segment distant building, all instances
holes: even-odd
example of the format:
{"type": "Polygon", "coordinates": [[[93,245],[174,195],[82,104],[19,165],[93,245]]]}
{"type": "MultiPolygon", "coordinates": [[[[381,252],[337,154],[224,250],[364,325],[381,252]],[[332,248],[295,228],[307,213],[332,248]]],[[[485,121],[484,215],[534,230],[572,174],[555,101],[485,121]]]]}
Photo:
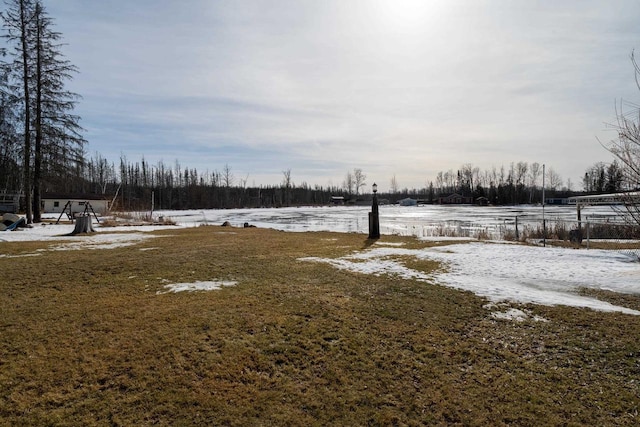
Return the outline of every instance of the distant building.
{"type": "Polygon", "coordinates": [[[476,197],[475,204],[479,206],[487,206],[489,205],[489,201],[487,197],[482,196],[477,198],[476,197]]]}
{"type": "Polygon", "coordinates": [[[409,198],[405,198],[398,201],[398,204],[401,206],[417,206],[418,202],[416,199],[409,198]]]}
{"type": "Polygon", "coordinates": [[[473,198],[472,198],[455,193],[445,197],[439,197],[438,199],[438,203],[441,204],[473,204],[473,198]]]}
{"type": "Polygon", "coordinates": [[[545,204],[550,205],[564,205],[568,204],[568,199],[566,198],[549,198],[545,199],[545,204]]]}
{"type": "Polygon", "coordinates": [[[66,212],[72,215],[85,212],[86,208],[90,214],[94,212],[98,215],[104,215],[110,211],[111,205],[111,201],[94,195],[63,195],[47,194],[42,197],[42,211],[46,213],[59,213],[66,212]]]}
{"type": "Polygon", "coordinates": [[[19,209],[20,199],[20,195],[14,194],[0,193],[0,214],[5,213],[17,213],[19,209]]]}

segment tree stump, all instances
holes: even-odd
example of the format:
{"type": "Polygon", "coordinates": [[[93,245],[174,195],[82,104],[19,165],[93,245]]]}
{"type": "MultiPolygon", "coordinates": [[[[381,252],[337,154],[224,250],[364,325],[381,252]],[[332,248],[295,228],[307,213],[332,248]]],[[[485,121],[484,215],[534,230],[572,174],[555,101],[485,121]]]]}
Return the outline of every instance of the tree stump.
{"type": "Polygon", "coordinates": [[[73,235],[81,233],[88,233],[96,231],[92,228],[92,223],[90,215],[79,215],[76,219],[74,231],[71,234],[73,235]]]}

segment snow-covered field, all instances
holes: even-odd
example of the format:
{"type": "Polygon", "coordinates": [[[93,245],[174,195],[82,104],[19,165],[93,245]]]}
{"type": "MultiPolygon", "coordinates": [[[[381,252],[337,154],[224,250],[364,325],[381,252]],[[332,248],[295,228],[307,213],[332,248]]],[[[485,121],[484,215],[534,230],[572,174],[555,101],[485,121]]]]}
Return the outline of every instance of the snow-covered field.
{"type": "MultiPolygon", "coordinates": [[[[533,206],[504,207],[436,206],[413,207],[381,206],[380,213],[382,239],[369,249],[337,260],[307,259],[302,261],[327,262],[337,267],[369,274],[390,274],[436,282],[457,288],[471,291],[494,302],[509,301],[550,305],[559,304],[640,315],[639,312],[576,294],[579,287],[602,289],[623,293],[640,294],[640,263],[615,251],[548,248],[510,244],[473,242],[413,251],[384,243],[384,234],[415,235],[423,239],[441,240],[434,231],[449,223],[462,227],[498,227],[518,216],[523,219],[541,218],[541,208],[533,206]],[[448,267],[447,271],[428,276],[405,267],[393,258],[398,256],[408,256],[443,261],[448,267]]],[[[221,225],[225,220],[238,227],[247,222],[255,226],[290,231],[327,231],[368,233],[368,207],[307,207],[300,208],[185,211],[157,211],[154,215],[172,219],[180,227],[191,227],[206,224],[221,225]]],[[[62,236],[73,231],[73,225],[37,225],[30,229],[0,233],[0,257],[5,257],[2,250],[2,242],[36,240],[52,242],[48,250],[106,249],[133,244],[151,237],[146,231],[167,227],[155,226],[102,228],[94,222],[97,233],[91,236],[62,236]]],[[[575,220],[575,207],[548,207],[544,210],[547,218],[575,220]]],[[[610,208],[588,208],[583,211],[583,220],[590,215],[614,215],[610,208]]],[[[198,288],[195,284],[185,289],[198,288]]]]}

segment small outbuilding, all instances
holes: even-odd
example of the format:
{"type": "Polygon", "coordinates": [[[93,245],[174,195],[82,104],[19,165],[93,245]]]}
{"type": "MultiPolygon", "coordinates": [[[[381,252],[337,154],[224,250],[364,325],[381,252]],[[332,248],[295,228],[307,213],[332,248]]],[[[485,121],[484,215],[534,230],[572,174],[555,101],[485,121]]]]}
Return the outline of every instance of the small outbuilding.
{"type": "Polygon", "coordinates": [[[0,214],[5,213],[16,213],[19,209],[20,195],[16,194],[9,194],[4,192],[0,194],[0,214]]]}
{"type": "Polygon", "coordinates": [[[90,206],[89,212],[99,215],[105,215],[110,211],[111,205],[111,201],[105,198],[93,195],[57,195],[47,194],[42,197],[42,211],[48,213],[61,213],[66,212],[72,215],[84,212],[90,206]]]}
{"type": "Polygon", "coordinates": [[[455,193],[445,197],[439,197],[438,199],[438,203],[441,204],[473,204],[473,197],[463,196],[459,194],[455,193]]]}
{"type": "Polygon", "coordinates": [[[487,206],[489,205],[489,201],[487,197],[482,196],[477,198],[476,197],[475,204],[479,206],[487,206]]]}

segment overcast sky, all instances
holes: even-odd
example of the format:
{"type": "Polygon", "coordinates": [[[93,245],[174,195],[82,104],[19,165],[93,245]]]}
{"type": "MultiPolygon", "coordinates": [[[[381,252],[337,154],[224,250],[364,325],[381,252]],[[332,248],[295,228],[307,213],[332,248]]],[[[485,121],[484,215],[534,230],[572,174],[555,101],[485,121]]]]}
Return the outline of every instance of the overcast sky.
{"type": "Polygon", "coordinates": [[[579,188],[585,169],[597,161],[611,162],[611,156],[598,144],[616,136],[604,124],[614,119],[616,102],[640,100],[629,55],[634,48],[640,49],[640,0],[614,1],[349,0],[225,1],[203,0],[53,0],[44,2],[65,42],[64,55],[81,70],[68,87],[84,97],[76,108],[86,132],[88,155],[99,153],[116,163],[122,154],[130,161],[148,161],[212,171],[221,171],[227,163],[237,179],[248,179],[248,185],[279,184],[288,169],[295,184],[341,185],[347,171],[360,167],[367,176],[367,186],[376,181],[384,192],[395,174],[399,187],[421,188],[439,172],[470,163],[483,169],[519,161],[544,163],[579,188]]]}

